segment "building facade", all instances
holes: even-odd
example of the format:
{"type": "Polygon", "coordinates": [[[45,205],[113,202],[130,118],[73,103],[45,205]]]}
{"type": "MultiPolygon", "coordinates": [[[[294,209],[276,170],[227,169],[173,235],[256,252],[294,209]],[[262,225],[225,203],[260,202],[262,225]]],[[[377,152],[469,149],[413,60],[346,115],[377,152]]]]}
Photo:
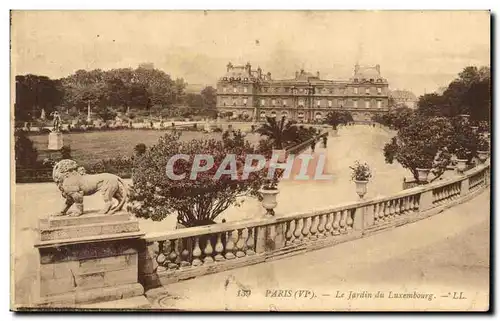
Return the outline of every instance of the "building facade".
{"type": "Polygon", "coordinates": [[[266,116],[275,117],[283,116],[301,122],[322,121],[330,110],[345,110],[351,112],[355,121],[369,121],[374,113],[387,113],[389,92],[387,80],[381,77],[380,66],[368,67],[355,66],[353,77],[348,80],[329,80],[321,79],[319,71],[315,74],[302,70],[295,72],[295,78],[278,80],[273,79],[270,72],[264,74],[260,67],[253,71],[251,63],[241,66],[236,66],[228,63],[226,73],[217,81],[217,108],[219,113],[227,115],[232,113],[232,118],[239,118],[257,120],[264,120],[266,116]]]}

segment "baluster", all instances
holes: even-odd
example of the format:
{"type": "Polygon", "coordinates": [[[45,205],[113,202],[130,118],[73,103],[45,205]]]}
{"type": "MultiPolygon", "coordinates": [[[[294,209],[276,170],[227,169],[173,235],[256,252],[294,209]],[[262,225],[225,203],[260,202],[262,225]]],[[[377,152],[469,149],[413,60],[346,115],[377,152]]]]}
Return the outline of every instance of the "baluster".
{"type": "Polygon", "coordinates": [[[347,210],[342,210],[344,211],[341,211],[340,229],[341,233],[343,233],[343,234],[347,232],[347,227],[346,229],[347,221],[347,210]]]}
{"type": "Polygon", "coordinates": [[[236,256],[239,257],[243,257],[246,255],[244,251],[245,241],[244,243],[242,232],[243,229],[238,229],[238,236],[237,234],[238,239],[236,243],[237,253],[236,251],[236,256]]]}
{"type": "Polygon", "coordinates": [[[167,260],[167,258],[164,253],[164,245],[165,241],[158,241],[158,252],[156,257],[156,261],[158,264],[157,270],[158,272],[166,270],[165,269],[164,263],[165,264],[167,260]]]}
{"type": "Polygon", "coordinates": [[[379,205],[380,204],[376,203],[374,204],[373,205],[373,213],[374,223],[377,223],[379,218],[378,215],[379,205]]]}
{"type": "Polygon", "coordinates": [[[384,203],[384,220],[388,220],[390,219],[391,211],[391,201],[387,201],[385,202],[384,203]]]}
{"type": "Polygon", "coordinates": [[[404,197],[403,200],[403,211],[401,211],[405,214],[409,212],[410,202],[411,198],[411,194],[410,196],[404,197]]]}
{"type": "Polygon", "coordinates": [[[190,265],[189,261],[189,253],[188,246],[191,245],[190,239],[188,238],[181,240],[182,250],[180,256],[181,256],[180,267],[186,267],[190,265]]]}
{"type": "Polygon", "coordinates": [[[303,218],[303,226],[302,231],[303,239],[308,237],[310,226],[309,228],[309,224],[310,218],[303,218]]]}
{"type": "Polygon", "coordinates": [[[326,236],[324,233],[325,231],[326,219],[326,215],[320,215],[319,218],[318,229],[317,227],[318,233],[318,238],[322,238],[326,236]]]}
{"type": "Polygon", "coordinates": [[[215,252],[216,254],[214,258],[215,258],[215,261],[221,261],[225,260],[224,256],[222,254],[224,250],[224,247],[222,241],[222,233],[217,233],[217,238],[215,248],[215,252]]]}
{"type": "Polygon", "coordinates": [[[420,194],[416,194],[418,195],[414,195],[414,200],[413,205],[414,205],[413,207],[414,211],[418,211],[419,207],[420,198],[420,194]]]}
{"type": "Polygon", "coordinates": [[[401,203],[402,199],[395,199],[394,202],[394,216],[400,216],[401,214],[401,209],[402,205],[401,203]]]}
{"type": "Polygon", "coordinates": [[[246,254],[249,255],[253,255],[255,254],[254,247],[254,241],[253,232],[253,228],[247,228],[248,235],[246,243],[246,249],[247,247],[246,254]]]}
{"type": "Polygon", "coordinates": [[[301,231],[302,229],[301,224],[298,223],[303,221],[301,220],[303,219],[295,219],[295,228],[293,233],[294,235],[294,243],[300,243],[301,239],[302,232],[301,231]]]}
{"type": "Polygon", "coordinates": [[[204,263],[206,264],[213,263],[214,261],[214,259],[212,257],[213,249],[211,241],[211,235],[205,235],[206,237],[206,245],[204,251],[205,256],[203,260],[204,263]]]}
{"type": "Polygon", "coordinates": [[[384,217],[387,221],[388,220],[391,218],[392,212],[392,201],[388,201],[386,202],[385,203],[385,210],[384,217]]]}
{"type": "Polygon", "coordinates": [[[311,216],[310,233],[310,239],[313,240],[317,239],[317,235],[318,229],[317,231],[318,220],[317,216],[313,216],[312,218],[311,216]]]}
{"type": "Polygon", "coordinates": [[[414,208],[414,204],[416,197],[415,195],[410,195],[408,199],[408,211],[411,212],[412,212],[414,208]]]}
{"type": "Polygon", "coordinates": [[[340,233],[340,222],[341,212],[335,212],[334,214],[335,218],[333,224],[333,229],[332,234],[335,235],[339,235],[340,233]]]}
{"type": "Polygon", "coordinates": [[[202,264],[203,263],[200,259],[202,253],[200,248],[199,241],[200,237],[199,236],[195,236],[195,245],[193,251],[193,258],[192,265],[194,266],[198,266],[202,264]]]}
{"type": "Polygon", "coordinates": [[[396,214],[397,200],[391,200],[389,201],[390,207],[390,216],[392,219],[395,215],[396,214]]]}
{"type": "Polygon", "coordinates": [[[325,233],[325,237],[329,236],[331,234],[332,230],[333,216],[335,215],[332,213],[328,213],[326,216],[325,233]]]}
{"type": "Polygon", "coordinates": [[[286,230],[285,237],[286,241],[285,242],[285,246],[287,246],[293,243],[292,237],[293,239],[293,233],[295,229],[295,221],[293,220],[286,222],[286,230]]]}
{"type": "Polygon", "coordinates": [[[233,253],[235,246],[233,239],[233,231],[229,231],[228,234],[227,238],[225,252],[226,250],[225,257],[227,259],[234,259],[235,257],[234,253],[233,253]]]}
{"type": "Polygon", "coordinates": [[[178,256],[176,244],[176,240],[170,240],[170,249],[169,258],[168,269],[176,269],[178,266],[176,262],[178,256]]]}
{"type": "Polygon", "coordinates": [[[354,215],[353,212],[355,211],[351,210],[346,210],[347,212],[347,219],[346,223],[347,225],[347,229],[350,230],[353,228],[353,223],[354,221],[352,216],[354,215]]]}

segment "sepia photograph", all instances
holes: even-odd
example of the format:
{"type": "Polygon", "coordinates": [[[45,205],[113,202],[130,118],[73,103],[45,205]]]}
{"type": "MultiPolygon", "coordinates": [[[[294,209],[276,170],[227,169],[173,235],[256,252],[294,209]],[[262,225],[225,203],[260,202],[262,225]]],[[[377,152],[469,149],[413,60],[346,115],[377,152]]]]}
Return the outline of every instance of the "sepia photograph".
{"type": "Polygon", "coordinates": [[[10,282],[10,311],[220,312],[224,311],[253,312],[399,312],[404,311],[485,312],[491,310],[491,185],[492,117],[491,45],[492,13],[487,10],[351,11],[333,10],[10,10],[10,139],[11,143],[10,282]]]}

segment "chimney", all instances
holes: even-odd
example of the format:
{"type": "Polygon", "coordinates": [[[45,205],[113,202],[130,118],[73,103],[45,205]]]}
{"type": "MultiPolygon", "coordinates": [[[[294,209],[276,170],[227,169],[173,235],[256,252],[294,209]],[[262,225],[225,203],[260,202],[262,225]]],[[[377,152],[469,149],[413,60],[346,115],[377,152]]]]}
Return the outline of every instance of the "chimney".
{"type": "Polygon", "coordinates": [[[304,69],[301,69],[300,72],[301,75],[304,74],[304,69]]]}
{"type": "Polygon", "coordinates": [[[251,64],[248,62],[247,61],[246,67],[248,74],[251,75],[251,64]]]}
{"type": "Polygon", "coordinates": [[[268,76],[268,80],[271,80],[271,72],[268,72],[267,75],[268,76]]]}
{"type": "Polygon", "coordinates": [[[317,71],[317,78],[320,78],[320,73],[321,72],[317,71]]]}
{"type": "Polygon", "coordinates": [[[299,75],[299,73],[297,70],[295,73],[295,79],[298,79],[299,75]]]}
{"type": "Polygon", "coordinates": [[[231,62],[230,61],[227,65],[227,72],[229,72],[232,68],[233,66],[231,62]]]}
{"type": "Polygon", "coordinates": [[[380,66],[378,63],[375,67],[375,68],[377,71],[380,76],[380,66]]]}
{"type": "Polygon", "coordinates": [[[262,76],[262,68],[261,70],[260,65],[257,70],[258,73],[258,77],[261,78],[262,76]]]}

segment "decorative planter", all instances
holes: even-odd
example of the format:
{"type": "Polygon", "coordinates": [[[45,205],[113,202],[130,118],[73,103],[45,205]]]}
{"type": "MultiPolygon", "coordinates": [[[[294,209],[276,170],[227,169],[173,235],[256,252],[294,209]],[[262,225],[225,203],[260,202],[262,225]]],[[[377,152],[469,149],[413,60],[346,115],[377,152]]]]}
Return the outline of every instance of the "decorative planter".
{"type": "Polygon", "coordinates": [[[457,167],[458,172],[463,173],[465,171],[466,167],[467,159],[461,159],[457,158],[457,164],[456,169],[457,167]]]}
{"type": "Polygon", "coordinates": [[[488,159],[489,155],[489,151],[477,151],[478,156],[478,160],[479,159],[481,163],[483,163],[488,159]]]}
{"type": "Polygon", "coordinates": [[[420,168],[416,168],[418,176],[418,180],[422,182],[427,182],[428,180],[428,176],[430,172],[430,169],[420,168]]]}
{"type": "Polygon", "coordinates": [[[274,208],[276,208],[277,204],[278,204],[276,199],[278,194],[279,194],[279,190],[277,189],[265,189],[263,188],[259,191],[263,198],[262,203],[263,208],[265,208],[267,212],[267,215],[273,216],[275,215],[274,208]]]}
{"type": "Polygon", "coordinates": [[[367,185],[368,181],[361,181],[355,180],[356,188],[356,193],[358,194],[360,198],[363,198],[367,191],[367,185]]]}

